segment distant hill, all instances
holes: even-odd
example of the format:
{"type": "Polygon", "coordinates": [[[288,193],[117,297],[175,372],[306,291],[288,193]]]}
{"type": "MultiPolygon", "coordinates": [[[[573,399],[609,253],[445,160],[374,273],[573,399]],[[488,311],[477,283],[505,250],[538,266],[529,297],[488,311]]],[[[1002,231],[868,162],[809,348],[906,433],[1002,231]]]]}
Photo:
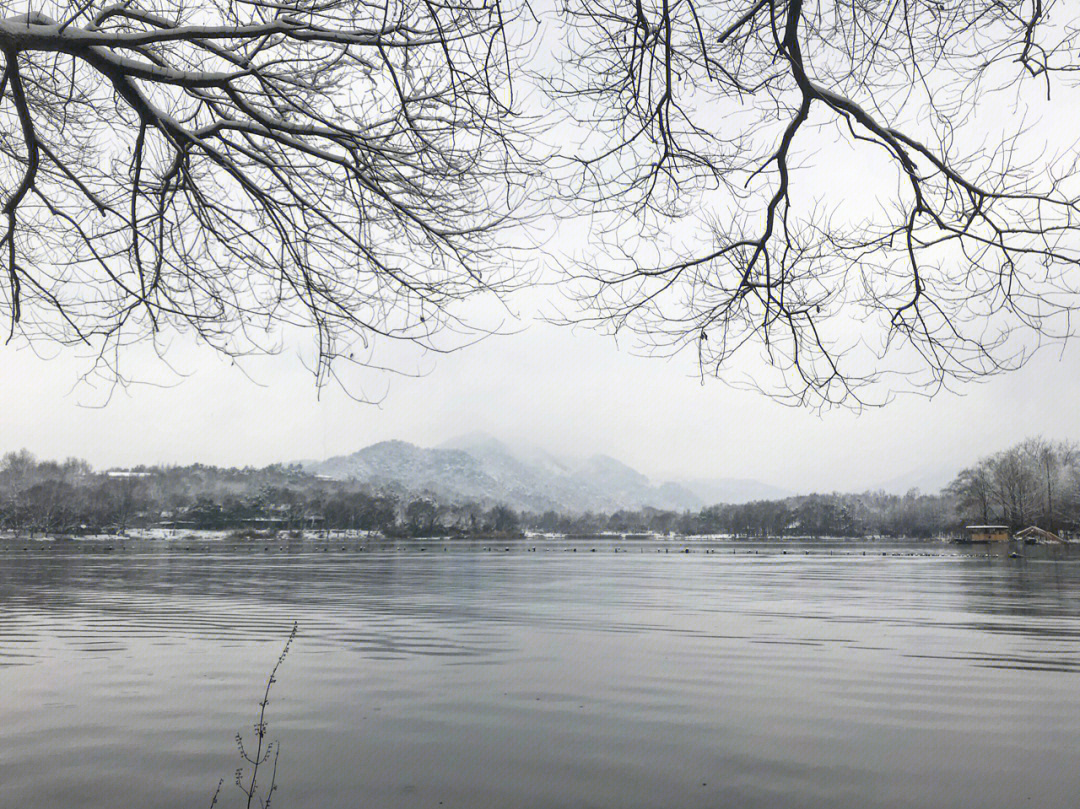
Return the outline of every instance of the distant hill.
{"type": "Polygon", "coordinates": [[[580,461],[561,459],[535,448],[512,450],[497,440],[479,433],[458,438],[437,448],[423,448],[401,441],[387,441],[371,445],[351,454],[303,464],[309,472],[343,480],[355,480],[377,486],[387,486],[413,493],[428,492],[450,502],[473,500],[485,504],[503,503],[519,510],[542,512],[550,509],[569,513],[601,512],[648,507],[681,511],[700,508],[704,501],[685,487],[673,482],[653,485],[647,477],[615,459],[599,454],[580,461]]]}
{"type": "Polygon", "coordinates": [[[719,479],[699,479],[678,481],[682,486],[690,491],[706,504],[711,505],[722,503],[731,504],[739,504],[762,500],[776,500],[794,496],[795,492],[751,479],[721,478],[719,479]]]}
{"type": "Polygon", "coordinates": [[[937,494],[955,479],[959,470],[954,466],[923,466],[905,474],[879,483],[871,490],[881,490],[887,493],[902,495],[913,489],[917,489],[926,494],[937,494]]]}

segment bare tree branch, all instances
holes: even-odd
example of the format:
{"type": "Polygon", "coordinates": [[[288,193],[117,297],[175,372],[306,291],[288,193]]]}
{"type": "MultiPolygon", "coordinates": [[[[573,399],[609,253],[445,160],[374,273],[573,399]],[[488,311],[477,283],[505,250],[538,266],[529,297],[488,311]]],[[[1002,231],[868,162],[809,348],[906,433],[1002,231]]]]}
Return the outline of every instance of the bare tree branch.
{"type": "Polygon", "coordinates": [[[567,319],[632,332],[647,353],[696,352],[702,373],[736,381],[735,354],[759,356],[744,382],[790,403],[820,405],[883,402],[896,389],[933,393],[953,381],[977,378],[1021,365],[1042,340],[1067,338],[1080,291],[1080,192],[1075,179],[1075,142],[1062,158],[1047,153],[1016,105],[1015,96],[1035,83],[1037,105],[1054,80],[1060,92],[1070,94],[1080,19],[1055,0],[978,0],[964,3],[778,0],[570,0],[565,9],[569,72],[548,77],[548,86],[587,134],[583,148],[571,153],[565,193],[595,216],[595,249],[572,272],[571,292],[585,308],[567,319]],[[859,154],[872,169],[863,182],[831,184],[828,167],[811,163],[814,149],[827,155],[859,154]],[[704,237],[692,238],[683,222],[704,222],[704,237]],[[853,210],[845,190],[870,201],[853,210]]]}
{"type": "Polygon", "coordinates": [[[270,349],[279,328],[296,324],[316,335],[319,381],[329,378],[335,357],[377,365],[372,341],[406,341],[440,352],[478,334],[462,319],[461,302],[478,295],[502,296],[523,280],[500,232],[516,221],[532,168],[523,148],[524,130],[509,102],[514,47],[526,32],[507,33],[522,8],[506,11],[497,0],[458,0],[437,4],[419,0],[286,0],[282,2],[145,0],[138,2],[47,3],[20,14],[21,4],[0,2],[0,189],[6,226],[2,237],[5,305],[12,337],[90,342],[104,356],[111,348],[166,329],[186,331],[230,356],[270,349]]]}

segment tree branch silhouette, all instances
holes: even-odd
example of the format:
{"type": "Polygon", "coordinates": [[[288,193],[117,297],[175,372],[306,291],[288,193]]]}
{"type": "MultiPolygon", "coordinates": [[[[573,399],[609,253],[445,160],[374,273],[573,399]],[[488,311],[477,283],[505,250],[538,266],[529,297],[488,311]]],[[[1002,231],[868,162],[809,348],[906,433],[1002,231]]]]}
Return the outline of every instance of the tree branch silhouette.
{"type": "Polygon", "coordinates": [[[1079,21],[1061,3],[982,0],[967,3],[771,0],[571,0],[563,13],[570,44],[569,74],[552,76],[548,84],[567,110],[596,137],[571,155],[566,194],[603,213],[596,228],[598,248],[572,272],[571,293],[585,309],[564,319],[632,333],[646,353],[696,352],[702,374],[734,379],[736,355],[755,354],[762,360],[744,382],[789,403],[822,406],[884,402],[895,389],[931,393],[956,380],[975,379],[1021,365],[1042,340],[1068,337],[1080,286],[1080,224],[1074,148],[1059,159],[1044,153],[1018,112],[999,133],[992,126],[1005,98],[1037,84],[1037,102],[1052,85],[1069,92],[1079,21]],[[877,168],[860,183],[831,185],[828,160],[838,152],[859,156],[877,168]],[[844,211],[843,188],[870,197],[870,207],[844,211]],[[807,152],[826,143],[837,148],[815,167],[807,152]],[[674,224],[704,222],[704,233],[694,237],[674,224]]]}
{"type": "Polygon", "coordinates": [[[499,0],[394,0],[373,4],[349,0],[92,2],[47,2],[18,14],[19,3],[0,3],[0,154],[2,298],[11,337],[89,344],[101,352],[171,330],[185,331],[230,356],[273,349],[279,328],[296,325],[315,335],[320,382],[336,359],[375,364],[374,344],[404,340],[440,352],[478,334],[460,315],[459,302],[477,296],[502,296],[521,281],[499,233],[515,221],[530,168],[515,119],[508,25],[522,9],[505,10],[499,0]]]}

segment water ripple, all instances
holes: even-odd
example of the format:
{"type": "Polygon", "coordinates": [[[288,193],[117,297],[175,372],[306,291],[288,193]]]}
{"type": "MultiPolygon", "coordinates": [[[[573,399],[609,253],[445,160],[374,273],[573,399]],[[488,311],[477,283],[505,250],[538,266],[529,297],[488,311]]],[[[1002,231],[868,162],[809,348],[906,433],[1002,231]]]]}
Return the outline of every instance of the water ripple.
{"type": "Polygon", "coordinates": [[[256,696],[294,620],[302,632],[275,688],[270,727],[283,742],[280,805],[304,809],[364,806],[554,809],[576,807],[934,807],[949,806],[1074,808],[1080,784],[1080,550],[1032,547],[1017,561],[999,550],[916,543],[736,543],[695,539],[664,543],[583,541],[365,543],[308,539],[282,542],[184,541],[9,542],[0,546],[0,780],[5,805],[50,809],[131,805],[172,808],[199,805],[236,766],[232,735],[251,727],[256,696]]]}

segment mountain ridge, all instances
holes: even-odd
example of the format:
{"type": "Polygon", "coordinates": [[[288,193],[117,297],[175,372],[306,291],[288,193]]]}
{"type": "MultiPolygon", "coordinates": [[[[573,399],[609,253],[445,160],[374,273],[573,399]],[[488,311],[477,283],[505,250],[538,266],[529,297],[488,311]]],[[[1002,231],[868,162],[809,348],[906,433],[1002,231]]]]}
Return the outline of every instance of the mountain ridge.
{"type": "Polygon", "coordinates": [[[302,464],[308,471],[333,478],[399,488],[414,494],[430,493],[450,502],[474,500],[484,504],[505,504],[520,510],[539,512],[550,510],[579,513],[650,507],[680,511],[699,508],[705,503],[689,489],[672,480],[655,485],[646,476],[611,456],[596,454],[580,460],[564,459],[536,448],[514,451],[490,436],[474,433],[426,449],[401,440],[388,440],[369,445],[353,453],[302,464]]]}

